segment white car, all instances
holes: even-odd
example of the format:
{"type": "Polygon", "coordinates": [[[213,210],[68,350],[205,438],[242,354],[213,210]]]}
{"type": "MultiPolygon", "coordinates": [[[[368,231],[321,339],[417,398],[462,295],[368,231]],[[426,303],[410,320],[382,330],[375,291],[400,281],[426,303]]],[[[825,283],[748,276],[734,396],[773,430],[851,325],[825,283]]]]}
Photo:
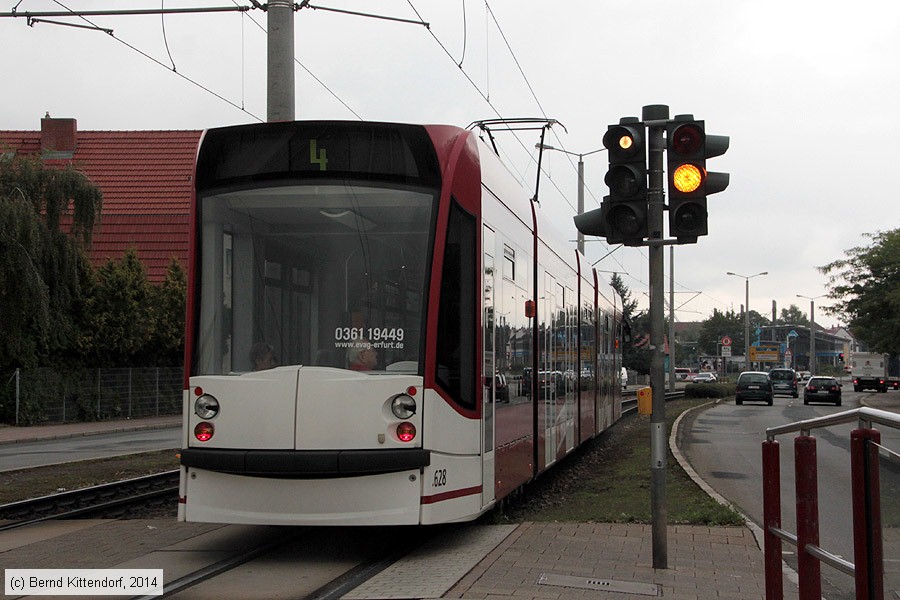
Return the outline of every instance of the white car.
{"type": "Polygon", "coordinates": [[[715,374],[708,372],[704,372],[698,374],[693,377],[692,382],[695,383],[717,383],[717,378],[715,374]]]}

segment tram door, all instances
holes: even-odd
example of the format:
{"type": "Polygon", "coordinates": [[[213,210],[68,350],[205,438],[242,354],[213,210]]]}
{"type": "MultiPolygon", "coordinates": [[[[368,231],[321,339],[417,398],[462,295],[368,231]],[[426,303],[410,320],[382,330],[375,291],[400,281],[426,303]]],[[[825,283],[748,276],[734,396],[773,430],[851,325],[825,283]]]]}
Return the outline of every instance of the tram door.
{"type": "Polygon", "coordinates": [[[495,436],[496,366],[495,349],[496,345],[495,284],[494,252],[495,246],[495,233],[485,225],[483,241],[483,286],[482,290],[483,306],[483,364],[482,374],[483,384],[482,435],[483,493],[482,504],[486,505],[494,499],[495,493],[494,479],[495,475],[495,436]]]}

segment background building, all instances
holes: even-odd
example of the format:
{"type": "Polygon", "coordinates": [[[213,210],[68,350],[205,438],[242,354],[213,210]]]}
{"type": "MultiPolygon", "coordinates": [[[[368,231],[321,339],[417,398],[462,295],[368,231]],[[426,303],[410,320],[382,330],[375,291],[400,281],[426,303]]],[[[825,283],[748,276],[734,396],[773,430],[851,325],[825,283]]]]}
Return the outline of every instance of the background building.
{"type": "Polygon", "coordinates": [[[151,283],[164,281],[167,266],[174,256],[187,268],[190,205],[194,164],[201,130],[146,131],[79,131],[74,118],[51,118],[48,114],[41,122],[40,131],[20,131],[0,130],[0,155],[15,154],[40,157],[48,167],[70,164],[83,173],[103,192],[103,208],[88,253],[94,266],[99,266],[111,259],[120,259],[128,248],[134,247],[151,283]]]}

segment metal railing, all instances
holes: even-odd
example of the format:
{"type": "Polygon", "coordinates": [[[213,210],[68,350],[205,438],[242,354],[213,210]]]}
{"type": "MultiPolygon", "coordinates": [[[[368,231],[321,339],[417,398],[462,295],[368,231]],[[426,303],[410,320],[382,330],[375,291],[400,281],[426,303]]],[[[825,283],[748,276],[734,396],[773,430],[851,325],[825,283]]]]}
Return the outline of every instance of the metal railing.
{"type": "Polygon", "coordinates": [[[880,432],[872,427],[875,423],[900,430],[900,414],[865,407],[769,428],[762,446],[764,558],[767,600],[783,600],[782,541],[797,547],[800,600],[821,600],[821,567],[823,563],[854,577],[857,600],[883,600],[884,569],[880,495],[881,491],[879,456],[880,432]],[[816,439],[810,432],[816,429],[858,421],[860,427],[850,432],[851,480],[854,562],[849,562],[819,546],[819,534],[816,439]],[[793,534],[781,528],[781,493],[779,444],[775,436],[799,432],[794,440],[796,492],[797,534],[793,534]]]}
{"type": "Polygon", "coordinates": [[[29,425],[41,423],[60,423],[155,416],[181,413],[182,403],[183,373],[182,367],[146,367],[60,370],[47,368],[29,369],[17,369],[8,382],[0,404],[5,422],[17,425],[29,425]]]}

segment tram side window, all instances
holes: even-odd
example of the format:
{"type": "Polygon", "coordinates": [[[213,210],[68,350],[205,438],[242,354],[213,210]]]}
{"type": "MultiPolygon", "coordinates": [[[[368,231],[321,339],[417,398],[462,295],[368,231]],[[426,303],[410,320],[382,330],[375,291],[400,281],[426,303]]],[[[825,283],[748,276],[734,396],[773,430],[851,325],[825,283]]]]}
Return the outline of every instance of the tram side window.
{"type": "Polygon", "coordinates": [[[451,205],[443,262],[437,338],[437,381],[462,407],[475,409],[475,372],[476,308],[475,304],[476,258],[475,219],[467,213],[454,201],[451,205]]]}

